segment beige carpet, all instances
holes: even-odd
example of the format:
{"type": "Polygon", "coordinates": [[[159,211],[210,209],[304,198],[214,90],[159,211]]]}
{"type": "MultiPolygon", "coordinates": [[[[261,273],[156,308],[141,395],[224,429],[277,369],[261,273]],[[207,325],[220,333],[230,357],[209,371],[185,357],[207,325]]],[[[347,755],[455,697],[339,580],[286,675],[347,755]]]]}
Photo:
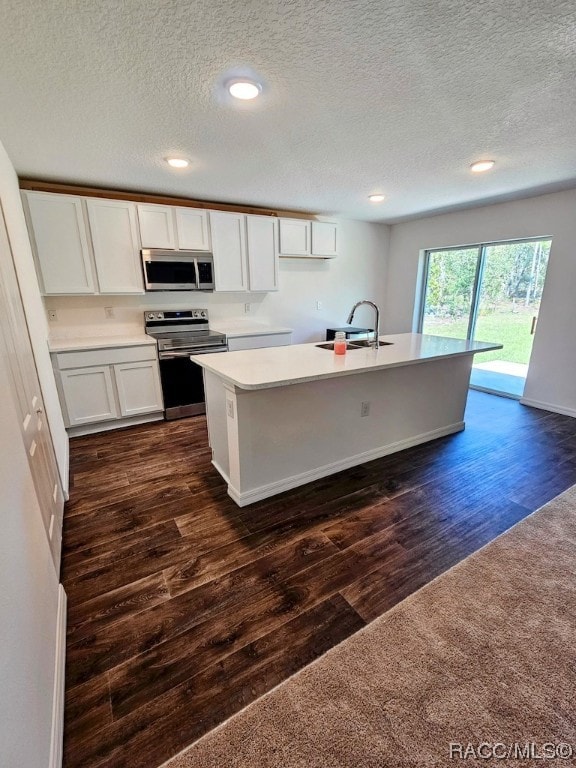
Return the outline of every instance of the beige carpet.
{"type": "Polygon", "coordinates": [[[544,754],[544,743],[568,743],[576,749],[576,486],[395,607],[386,614],[226,722],[166,764],[170,768],[339,768],[469,765],[575,765],[576,759],[526,760],[519,751],[516,759],[458,759],[458,746],[450,759],[450,742],[476,746],[481,742],[508,744],[534,742],[533,755],[544,754]]]}

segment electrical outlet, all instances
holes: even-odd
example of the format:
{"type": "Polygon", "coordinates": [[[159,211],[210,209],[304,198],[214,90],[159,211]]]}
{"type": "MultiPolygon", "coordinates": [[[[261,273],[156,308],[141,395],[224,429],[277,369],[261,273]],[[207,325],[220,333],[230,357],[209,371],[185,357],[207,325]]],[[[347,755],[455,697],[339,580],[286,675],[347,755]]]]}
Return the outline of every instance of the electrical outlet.
{"type": "Polygon", "coordinates": [[[369,415],[370,409],[370,402],[368,401],[363,401],[361,404],[361,414],[360,412],[361,417],[366,417],[369,415]]]}
{"type": "Polygon", "coordinates": [[[234,416],[234,401],[230,399],[227,399],[226,402],[227,413],[228,417],[232,418],[233,420],[234,416]]]}
{"type": "Polygon", "coordinates": [[[244,305],[244,309],[245,313],[250,313],[251,309],[251,304],[249,303],[245,303],[244,305]]]}
{"type": "Polygon", "coordinates": [[[58,318],[57,317],[57,311],[55,310],[48,310],[48,320],[51,322],[56,322],[58,318]]]}
{"type": "Polygon", "coordinates": [[[108,319],[114,319],[115,315],[114,308],[112,307],[106,307],[104,308],[105,316],[108,319]]]}
{"type": "Polygon", "coordinates": [[[316,301],[316,310],[318,311],[322,311],[323,307],[323,305],[321,301],[316,301]]]}

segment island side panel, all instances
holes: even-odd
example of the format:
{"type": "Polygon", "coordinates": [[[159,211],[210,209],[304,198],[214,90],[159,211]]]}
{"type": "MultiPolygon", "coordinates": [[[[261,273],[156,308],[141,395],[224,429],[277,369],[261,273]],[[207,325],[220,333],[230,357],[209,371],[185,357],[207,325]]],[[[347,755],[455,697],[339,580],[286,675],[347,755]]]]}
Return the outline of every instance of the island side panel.
{"type": "Polygon", "coordinates": [[[360,374],[259,390],[245,390],[231,387],[226,397],[233,399],[233,409],[228,408],[229,494],[241,506],[355,465],[462,429],[473,355],[466,355],[360,374]],[[361,416],[362,402],[369,403],[369,416],[361,416]]]}
{"type": "Polygon", "coordinates": [[[220,378],[204,368],[204,383],[209,444],[212,451],[212,462],[227,482],[229,481],[229,455],[226,398],[226,390],[220,378]]]}

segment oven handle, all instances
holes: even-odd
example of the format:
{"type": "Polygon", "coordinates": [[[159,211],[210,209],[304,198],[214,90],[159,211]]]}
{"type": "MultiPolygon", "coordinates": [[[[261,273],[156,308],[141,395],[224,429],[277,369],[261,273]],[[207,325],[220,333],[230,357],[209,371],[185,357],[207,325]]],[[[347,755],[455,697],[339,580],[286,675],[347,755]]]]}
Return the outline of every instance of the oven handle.
{"type": "Polygon", "coordinates": [[[188,358],[192,355],[206,354],[220,352],[228,352],[228,346],[217,346],[219,347],[206,348],[199,350],[177,351],[159,352],[159,360],[166,360],[178,358],[188,358]]]}

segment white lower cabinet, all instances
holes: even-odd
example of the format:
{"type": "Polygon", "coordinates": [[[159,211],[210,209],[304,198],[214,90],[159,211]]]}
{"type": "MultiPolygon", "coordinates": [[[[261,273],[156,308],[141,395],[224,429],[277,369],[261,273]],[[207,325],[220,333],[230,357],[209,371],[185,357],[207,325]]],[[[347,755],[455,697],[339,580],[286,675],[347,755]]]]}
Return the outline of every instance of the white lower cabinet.
{"type": "Polygon", "coordinates": [[[121,416],[126,417],[162,410],[163,406],[162,395],[158,371],[158,365],[156,361],[137,362],[114,365],[114,372],[118,393],[121,416]]]}
{"type": "Polygon", "coordinates": [[[125,419],[162,413],[163,405],[159,369],[154,345],[63,352],[53,355],[53,359],[66,426],[70,428],[80,428],[84,425],[102,425],[103,430],[115,426],[109,422],[119,421],[120,427],[125,419]]]}
{"type": "Polygon", "coordinates": [[[112,380],[112,369],[108,366],[100,366],[61,371],[62,388],[65,400],[69,426],[75,426],[118,418],[118,410],[112,380]]]}

